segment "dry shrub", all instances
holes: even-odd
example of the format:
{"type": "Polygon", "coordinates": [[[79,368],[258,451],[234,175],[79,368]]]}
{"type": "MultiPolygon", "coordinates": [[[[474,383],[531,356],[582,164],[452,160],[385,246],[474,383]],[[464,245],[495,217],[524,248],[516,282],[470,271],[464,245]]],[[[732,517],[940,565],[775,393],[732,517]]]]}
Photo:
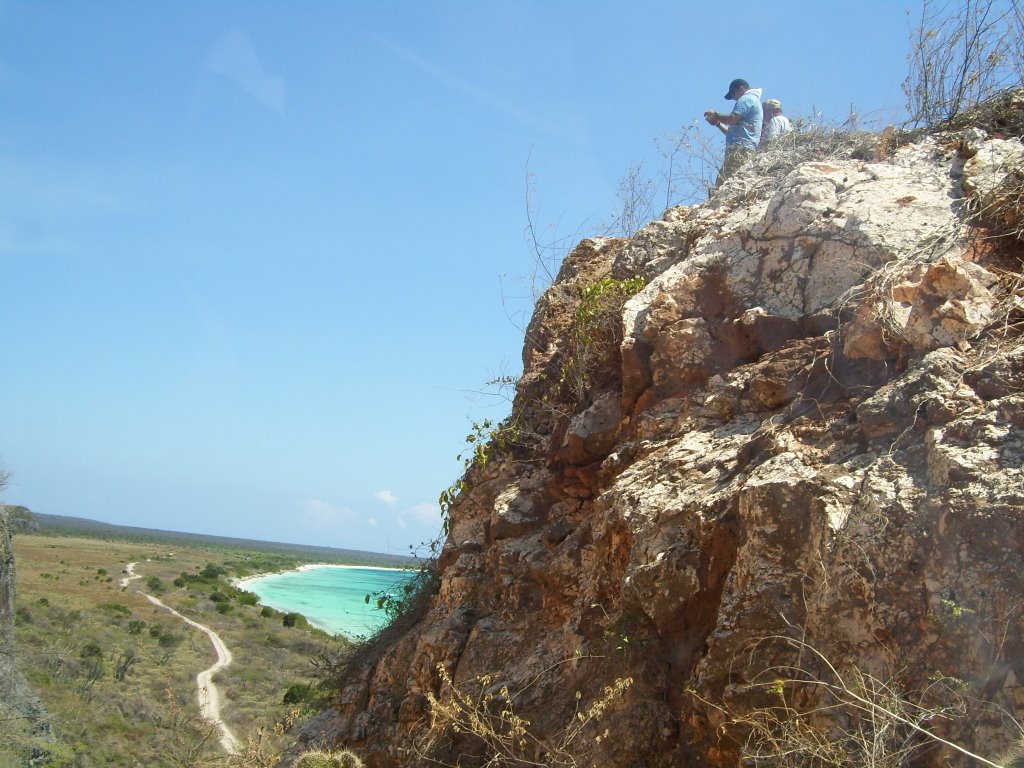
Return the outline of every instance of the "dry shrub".
{"type": "Polygon", "coordinates": [[[775,139],[762,149],[735,175],[727,180],[713,196],[715,206],[734,207],[771,196],[781,185],[786,176],[801,164],[809,162],[836,162],[853,159],[873,161],[882,159],[894,152],[899,142],[897,133],[888,129],[879,134],[873,132],[851,129],[848,124],[836,125],[813,125],[798,128],[775,139]]]}
{"type": "Polygon", "coordinates": [[[853,129],[847,122],[841,125],[812,125],[785,133],[767,144],[742,171],[722,186],[715,198],[716,204],[731,207],[770,197],[781,184],[783,179],[803,163],[825,163],[852,160],[877,161],[891,156],[899,143],[899,134],[888,128],[881,133],[853,129]]]}
{"type": "Polygon", "coordinates": [[[791,665],[777,665],[764,670],[747,687],[748,693],[759,694],[770,703],[743,714],[727,712],[729,728],[745,735],[740,750],[746,765],[786,768],[901,768],[912,764],[925,750],[944,749],[949,759],[955,753],[983,765],[1000,768],[997,764],[937,734],[944,724],[962,721],[968,713],[964,682],[935,675],[922,690],[910,691],[894,680],[882,680],[852,665],[841,669],[807,643],[789,637],[769,637],[759,641],[786,644],[796,652],[798,661],[791,665]]]}
{"type": "Polygon", "coordinates": [[[1024,329],[1024,263],[1019,262],[1013,270],[998,269],[994,270],[999,278],[1002,292],[1002,299],[996,313],[996,321],[989,330],[994,339],[1002,341],[1010,341],[1012,346],[1016,346],[1024,329]]]}
{"type": "Polygon", "coordinates": [[[987,203],[976,208],[969,221],[976,228],[969,230],[974,240],[971,246],[977,259],[997,276],[1000,301],[995,313],[996,321],[988,328],[990,340],[1017,344],[1024,329],[1024,168],[1008,169],[1005,179],[989,197],[987,203]]]}
{"type": "Polygon", "coordinates": [[[363,768],[364,763],[355,753],[349,750],[344,750],[331,752],[319,750],[313,750],[301,754],[295,763],[295,768],[363,768]]]}
{"type": "Polygon", "coordinates": [[[1018,0],[1007,2],[1000,0],[923,0],[920,20],[912,32],[908,72],[903,87],[912,124],[934,125],[951,120],[969,108],[982,103],[1004,89],[1021,82],[1023,49],[1020,40],[1024,32],[1024,14],[1018,0]]]}
{"type": "MultiPolygon", "coordinates": [[[[946,131],[955,131],[970,127],[982,129],[989,134],[1004,137],[1024,137],[1024,91],[1017,87],[1011,87],[976,105],[965,109],[941,126],[946,131]]],[[[919,137],[934,131],[934,129],[921,128],[906,132],[906,136],[919,137]]]]}
{"type": "MultiPolygon", "coordinates": [[[[990,341],[1002,342],[1018,340],[1024,328],[1024,154],[1004,150],[1002,161],[993,164],[977,178],[964,179],[964,188],[968,195],[964,200],[965,222],[963,237],[967,244],[971,260],[983,265],[999,279],[994,290],[1001,299],[995,313],[996,319],[987,330],[990,341]]],[[[1021,122],[1020,128],[1024,128],[1024,91],[1005,94],[983,107],[989,116],[1008,115],[1021,122]]],[[[961,141],[961,153],[969,159],[979,152],[979,148],[968,141],[961,141]]]]}
{"type": "Polygon", "coordinates": [[[588,759],[593,745],[601,742],[608,734],[599,732],[599,723],[611,705],[622,696],[632,683],[632,678],[619,678],[604,688],[600,696],[587,707],[582,707],[582,693],[575,693],[575,709],[569,721],[546,737],[532,730],[532,723],[514,710],[515,701],[524,691],[512,693],[506,685],[497,685],[492,676],[481,676],[466,684],[455,684],[443,664],[438,664],[437,669],[447,695],[441,698],[431,693],[427,694],[431,719],[429,731],[420,746],[421,757],[435,764],[446,764],[432,756],[448,734],[469,738],[482,753],[479,757],[479,764],[489,766],[560,766],[568,768],[593,764],[588,759]]]}
{"type": "Polygon", "coordinates": [[[1018,241],[1024,239],[1024,167],[1006,163],[997,170],[1003,177],[997,188],[989,192],[983,201],[977,202],[972,213],[972,220],[989,231],[985,233],[990,237],[1014,239],[1018,241]]]}

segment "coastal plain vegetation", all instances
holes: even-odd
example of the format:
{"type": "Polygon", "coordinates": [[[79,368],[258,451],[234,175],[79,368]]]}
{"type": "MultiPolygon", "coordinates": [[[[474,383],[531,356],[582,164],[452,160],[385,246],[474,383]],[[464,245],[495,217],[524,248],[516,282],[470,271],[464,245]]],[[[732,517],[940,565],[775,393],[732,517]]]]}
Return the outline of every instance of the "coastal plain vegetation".
{"type": "Polygon", "coordinates": [[[292,743],[295,727],[321,705],[329,693],[318,677],[316,660],[345,653],[349,641],[310,627],[303,617],[258,605],[255,595],[232,585],[235,578],[293,568],[310,560],[283,552],[157,542],[21,532],[14,537],[17,572],[15,639],[22,671],[50,714],[55,742],[35,745],[0,744],[0,767],[31,764],[25,750],[45,749],[47,766],[265,766],[292,743]],[[207,636],[146,599],[141,592],[152,594],[170,607],[217,632],[233,655],[233,663],[215,676],[224,721],[243,745],[238,756],[226,756],[214,727],[199,716],[195,675],[213,665],[217,656],[207,636]],[[122,587],[130,562],[139,578],[122,587]]]}

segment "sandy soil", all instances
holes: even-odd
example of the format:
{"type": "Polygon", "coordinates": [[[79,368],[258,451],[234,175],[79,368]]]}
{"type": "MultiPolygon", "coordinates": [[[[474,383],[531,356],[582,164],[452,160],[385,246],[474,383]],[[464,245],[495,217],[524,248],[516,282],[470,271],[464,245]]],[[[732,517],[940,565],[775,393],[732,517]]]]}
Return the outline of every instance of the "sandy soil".
{"type": "MultiPolygon", "coordinates": [[[[201,716],[217,727],[220,733],[220,743],[225,752],[233,755],[238,753],[241,744],[221,718],[221,700],[219,691],[212,679],[215,674],[228,667],[232,662],[232,654],[217,634],[211,629],[188,618],[166,605],[157,598],[146,593],[140,593],[153,604],[162,608],[188,624],[205,633],[210,640],[217,654],[217,663],[197,675],[198,698],[201,716]]],[[[130,581],[142,577],[133,570],[138,563],[128,563],[126,570],[127,576],[121,580],[121,586],[126,587],[130,581]]]]}

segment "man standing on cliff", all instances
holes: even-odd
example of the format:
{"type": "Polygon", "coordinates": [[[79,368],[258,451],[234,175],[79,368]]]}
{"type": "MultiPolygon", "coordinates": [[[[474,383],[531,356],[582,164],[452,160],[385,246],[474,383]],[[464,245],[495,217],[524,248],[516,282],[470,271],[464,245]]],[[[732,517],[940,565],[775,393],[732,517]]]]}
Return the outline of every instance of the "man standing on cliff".
{"type": "Polygon", "coordinates": [[[716,188],[748,160],[755,152],[759,143],[763,117],[763,112],[760,100],[761,89],[752,89],[744,79],[736,79],[731,82],[725,99],[737,101],[731,113],[727,115],[711,110],[704,113],[705,118],[708,123],[719,128],[726,137],[726,145],[724,162],[715,184],[716,188]]]}
{"type": "Polygon", "coordinates": [[[763,127],[761,141],[762,147],[773,139],[791,131],[792,126],[789,120],[783,113],[781,102],[777,99],[772,98],[764,101],[762,105],[763,111],[763,127]]]}

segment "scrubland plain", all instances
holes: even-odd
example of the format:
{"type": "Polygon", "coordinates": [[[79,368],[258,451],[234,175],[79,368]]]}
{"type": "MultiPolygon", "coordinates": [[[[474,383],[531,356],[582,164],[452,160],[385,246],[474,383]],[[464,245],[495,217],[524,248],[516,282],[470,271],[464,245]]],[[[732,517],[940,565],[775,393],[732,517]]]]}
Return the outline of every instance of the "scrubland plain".
{"type": "MultiPolygon", "coordinates": [[[[327,695],[317,682],[315,661],[324,654],[337,654],[348,642],[310,627],[302,619],[286,627],[283,614],[256,604],[255,595],[233,588],[230,578],[291,568],[304,562],[292,555],[213,547],[196,547],[95,538],[22,534],[14,536],[17,571],[15,640],[23,673],[50,713],[56,743],[44,746],[56,766],[257,766],[266,764],[291,742],[291,732],[327,695]],[[244,745],[238,756],[224,755],[215,727],[200,718],[195,675],[213,664],[217,657],[208,636],[146,600],[142,592],[150,593],[184,615],[216,632],[233,654],[233,664],[214,677],[221,694],[223,719],[244,745]],[[122,587],[129,562],[139,577],[122,587]]],[[[30,744],[0,746],[0,766],[22,764],[30,744]]]]}

